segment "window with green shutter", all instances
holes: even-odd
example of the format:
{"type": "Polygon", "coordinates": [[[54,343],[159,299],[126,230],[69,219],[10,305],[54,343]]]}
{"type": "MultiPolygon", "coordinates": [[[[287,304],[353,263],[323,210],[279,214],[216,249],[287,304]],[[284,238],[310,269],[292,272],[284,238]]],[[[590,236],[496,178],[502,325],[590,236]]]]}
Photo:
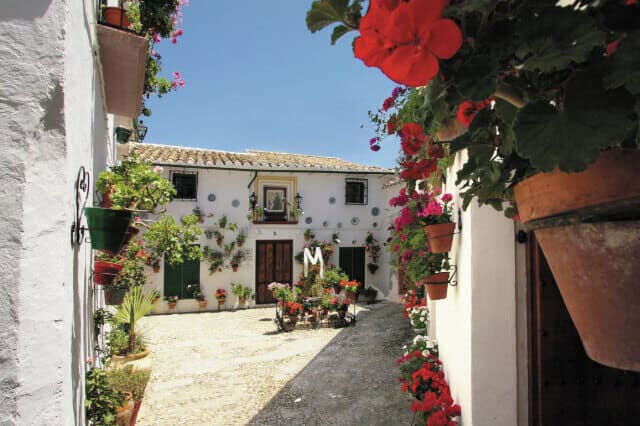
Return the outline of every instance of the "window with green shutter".
{"type": "Polygon", "coordinates": [[[188,288],[189,284],[200,283],[200,260],[186,260],[181,264],[171,266],[169,263],[165,262],[164,275],[164,296],[177,296],[181,299],[192,298],[191,292],[188,288]]]}

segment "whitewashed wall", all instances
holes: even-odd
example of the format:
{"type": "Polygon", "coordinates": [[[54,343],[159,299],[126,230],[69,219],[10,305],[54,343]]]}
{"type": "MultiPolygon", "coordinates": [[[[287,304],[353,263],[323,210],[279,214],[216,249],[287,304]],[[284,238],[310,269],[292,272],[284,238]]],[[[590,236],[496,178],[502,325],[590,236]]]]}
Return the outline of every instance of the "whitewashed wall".
{"type": "MultiPolygon", "coordinates": [[[[462,406],[462,425],[475,425],[510,426],[518,424],[518,384],[516,346],[516,269],[514,222],[489,207],[479,207],[474,200],[466,212],[462,212],[462,232],[455,237],[451,256],[458,268],[458,287],[449,287],[447,299],[429,302],[435,325],[435,335],[439,342],[441,356],[454,399],[462,406]]],[[[456,207],[462,205],[454,184],[456,171],[460,169],[466,160],[466,152],[457,156],[447,181],[447,192],[453,193],[456,207]]]]}
{"type": "MultiPolygon", "coordinates": [[[[248,235],[244,246],[249,252],[249,258],[242,264],[237,272],[227,269],[209,276],[207,262],[201,263],[200,276],[202,290],[209,301],[207,309],[212,310],[218,309],[214,297],[215,289],[222,288],[228,289],[227,308],[235,307],[238,301],[230,292],[230,282],[238,282],[255,289],[255,254],[256,240],[293,240],[293,254],[301,251],[304,245],[303,232],[310,227],[316,234],[316,239],[330,241],[333,232],[339,231],[342,247],[363,246],[368,231],[372,231],[381,244],[387,239],[391,210],[388,206],[388,200],[393,194],[394,189],[383,189],[383,185],[392,178],[388,175],[353,175],[322,173],[313,173],[259,172],[259,176],[297,176],[297,190],[303,198],[302,206],[305,213],[297,225],[255,225],[246,218],[249,208],[249,197],[253,190],[253,183],[249,188],[254,172],[207,169],[195,169],[173,168],[166,166],[165,171],[167,178],[171,170],[179,171],[190,170],[198,172],[198,202],[176,200],[169,205],[168,212],[178,218],[191,212],[197,205],[205,215],[213,213],[214,217],[204,219],[203,229],[214,227],[220,217],[225,215],[248,235]],[[344,205],[346,177],[368,178],[368,205],[344,205]],[[379,216],[373,216],[371,212],[375,206],[380,210],[379,216]],[[350,223],[353,217],[359,218],[359,224],[355,226],[350,223]],[[208,201],[208,194],[215,194],[215,202],[208,201]],[[237,208],[232,206],[233,199],[241,203],[237,208]],[[312,223],[308,225],[304,222],[307,217],[312,217],[312,223]],[[329,204],[329,197],[335,197],[335,204],[329,204]],[[322,226],[324,221],[330,222],[327,227],[322,226]],[[342,228],[337,228],[338,222],[342,222],[342,228]]],[[[374,274],[366,273],[366,284],[379,288],[386,296],[390,287],[390,271],[388,257],[383,247],[379,261],[380,269],[374,274]]],[[[147,288],[156,290],[163,294],[164,269],[154,274],[149,267],[150,283],[147,288]]],[[[199,311],[196,300],[182,300],[177,305],[176,312],[199,311]]],[[[218,249],[214,239],[209,240],[203,235],[200,243],[218,249]]],[[[294,277],[299,277],[303,267],[294,261],[294,277]]],[[[166,301],[157,305],[156,312],[168,312],[166,301]]],[[[330,263],[338,264],[338,246],[334,245],[335,251],[330,263]]],[[[234,233],[227,231],[226,242],[230,242],[234,233]]]]}
{"type": "Polygon", "coordinates": [[[0,4],[0,150],[0,177],[2,181],[0,192],[0,234],[2,238],[0,246],[0,390],[0,423],[32,425],[85,424],[83,407],[85,360],[89,352],[91,303],[88,283],[90,251],[87,243],[76,251],[70,246],[69,233],[74,214],[74,184],[79,167],[83,165],[95,176],[94,168],[102,168],[111,151],[107,142],[105,113],[102,98],[102,79],[97,71],[93,49],[95,26],[94,1],[44,0],[3,0],[0,4]]]}

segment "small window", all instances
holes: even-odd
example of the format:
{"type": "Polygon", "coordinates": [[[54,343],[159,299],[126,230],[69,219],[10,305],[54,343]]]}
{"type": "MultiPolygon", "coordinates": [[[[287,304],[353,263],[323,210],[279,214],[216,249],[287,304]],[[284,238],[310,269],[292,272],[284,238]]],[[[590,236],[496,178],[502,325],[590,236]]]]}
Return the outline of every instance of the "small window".
{"type": "Polygon", "coordinates": [[[346,179],[346,198],[345,204],[357,204],[364,205],[368,203],[367,196],[367,179],[346,179]]]}
{"type": "Polygon", "coordinates": [[[190,200],[197,200],[197,174],[195,173],[173,172],[171,175],[172,179],[172,183],[176,189],[176,194],[175,199],[190,200]]]}

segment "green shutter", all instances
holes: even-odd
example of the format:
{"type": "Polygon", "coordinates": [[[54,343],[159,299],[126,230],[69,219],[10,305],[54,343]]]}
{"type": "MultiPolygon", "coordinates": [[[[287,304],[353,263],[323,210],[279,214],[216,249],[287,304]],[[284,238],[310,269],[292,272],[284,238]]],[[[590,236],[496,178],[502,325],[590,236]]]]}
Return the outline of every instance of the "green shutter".
{"type": "Polygon", "coordinates": [[[164,296],[177,296],[181,299],[192,298],[192,293],[188,289],[188,285],[200,282],[200,260],[186,260],[181,264],[172,266],[167,262],[165,260],[164,277],[164,296]]]}

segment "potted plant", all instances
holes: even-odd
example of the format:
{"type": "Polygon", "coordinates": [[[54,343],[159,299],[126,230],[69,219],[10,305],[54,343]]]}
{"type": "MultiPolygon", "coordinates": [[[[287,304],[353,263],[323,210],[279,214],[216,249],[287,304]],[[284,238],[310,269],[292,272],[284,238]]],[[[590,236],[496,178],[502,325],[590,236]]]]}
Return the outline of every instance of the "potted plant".
{"type": "Polygon", "coordinates": [[[120,6],[105,6],[102,10],[102,14],[104,21],[111,25],[122,28],[129,28],[131,25],[127,16],[125,9],[122,5],[123,1],[119,1],[120,6]]]}
{"type": "Polygon", "coordinates": [[[92,248],[96,250],[102,250],[112,255],[117,253],[121,248],[127,231],[133,218],[133,212],[126,210],[117,210],[94,207],[85,207],[84,212],[87,222],[87,226],[89,230],[92,248]]]}
{"type": "Polygon", "coordinates": [[[145,391],[151,374],[151,369],[147,368],[134,368],[134,366],[129,364],[120,368],[110,367],[107,371],[108,382],[112,389],[130,396],[134,404],[130,417],[129,425],[134,426],[136,422],[138,413],[143,400],[145,391]]]}
{"type": "Polygon", "coordinates": [[[207,260],[210,264],[208,269],[210,275],[214,274],[214,273],[222,271],[222,267],[224,263],[224,255],[221,251],[213,250],[206,245],[203,250],[203,259],[207,260]]]}
{"type": "Polygon", "coordinates": [[[145,349],[139,353],[136,352],[137,345],[137,340],[136,327],[137,321],[152,311],[154,304],[154,294],[150,292],[143,292],[142,286],[135,286],[130,289],[125,296],[123,303],[117,309],[113,317],[113,321],[120,325],[127,324],[128,336],[128,347],[125,356],[125,361],[130,357],[135,357],[132,359],[138,359],[148,355],[148,350],[145,349]]]}
{"type": "Polygon", "coordinates": [[[207,229],[205,230],[204,231],[205,237],[208,239],[212,239],[212,238],[214,234],[214,230],[212,229],[207,229]]]}
{"type": "Polygon", "coordinates": [[[152,264],[151,265],[153,269],[154,273],[159,273],[161,268],[160,259],[156,257],[155,256],[152,260],[152,264]]]}
{"type": "Polygon", "coordinates": [[[368,231],[365,241],[365,252],[369,255],[371,259],[371,263],[377,264],[378,259],[381,248],[379,244],[377,239],[375,239],[372,233],[368,231]]]}
{"type": "Polygon", "coordinates": [[[201,290],[201,287],[199,283],[192,283],[194,284],[189,284],[187,287],[187,292],[189,292],[194,299],[198,301],[199,308],[203,309],[207,307],[207,302],[203,293],[201,290]]]}
{"type": "Polygon", "coordinates": [[[331,287],[337,292],[341,291],[342,287],[341,286],[341,282],[345,281],[349,281],[349,277],[345,274],[341,272],[340,268],[334,267],[336,268],[330,268],[325,271],[324,277],[324,281],[327,287],[331,287]]]}
{"type": "Polygon", "coordinates": [[[338,245],[341,244],[341,241],[339,237],[339,232],[336,232],[332,233],[332,239],[333,243],[338,244],[338,245]]]}
{"type": "Polygon", "coordinates": [[[282,283],[273,282],[268,285],[268,289],[276,300],[293,300],[293,291],[290,285],[282,283]]]}
{"type": "Polygon", "coordinates": [[[349,307],[351,303],[351,299],[347,298],[344,299],[339,301],[338,305],[336,308],[336,310],[338,314],[339,319],[343,320],[345,317],[349,307]]]}
{"type": "Polygon", "coordinates": [[[244,251],[240,250],[238,250],[233,256],[231,259],[230,264],[232,268],[233,272],[237,272],[238,269],[245,257],[246,256],[244,251]]]}
{"type": "Polygon", "coordinates": [[[224,236],[220,231],[216,230],[213,232],[214,238],[215,236],[216,244],[220,247],[222,247],[223,246],[224,236]]]}
{"type": "Polygon", "coordinates": [[[369,262],[367,265],[368,270],[371,274],[375,274],[375,272],[379,269],[379,265],[377,263],[369,262]]]}
{"type": "Polygon", "coordinates": [[[85,413],[88,424],[101,425],[116,425],[116,408],[121,407],[124,403],[124,394],[113,388],[109,382],[109,376],[107,371],[94,367],[86,371],[85,380],[85,413]]]}
{"type": "Polygon", "coordinates": [[[426,277],[416,283],[419,285],[424,285],[430,300],[440,300],[446,298],[447,294],[448,286],[450,280],[449,275],[450,275],[449,270],[450,268],[448,260],[445,254],[432,254],[427,256],[427,267],[428,273],[426,277]]]}
{"type": "Polygon", "coordinates": [[[412,308],[409,312],[409,318],[415,334],[426,334],[427,330],[429,326],[429,310],[427,306],[420,306],[412,308]]]}
{"type": "Polygon", "coordinates": [[[239,283],[231,283],[231,291],[238,299],[240,307],[244,307],[247,299],[254,297],[251,289],[239,283]]]}
{"type": "Polygon", "coordinates": [[[225,304],[227,295],[227,291],[224,289],[217,289],[215,293],[215,297],[218,303],[218,309],[221,310],[222,306],[225,304]]]}
{"type": "Polygon", "coordinates": [[[176,308],[179,298],[177,295],[174,295],[170,296],[166,296],[165,299],[167,301],[168,307],[169,310],[173,310],[176,308]]]}
{"type": "Polygon", "coordinates": [[[303,305],[294,301],[286,301],[284,307],[284,311],[285,315],[289,318],[289,322],[294,326],[298,321],[299,316],[303,313],[303,305]]]}
{"type": "Polygon", "coordinates": [[[99,285],[111,285],[118,275],[123,266],[123,265],[117,262],[121,261],[116,257],[109,256],[105,254],[98,254],[94,261],[93,282],[99,285]]]}
{"type": "Polygon", "coordinates": [[[196,244],[202,232],[201,228],[197,224],[197,217],[191,213],[180,218],[180,220],[177,224],[173,216],[168,215],[164,216],[159,220],[148,226],[146,231],[142,237],[146,247],[151,253],[153,257],[159,259],[163,257],[166,262],[173,266],[180,264],[186,259],[195,260],[202,258],[202,252],[199,246],[196,244]]]}
{"type": "Polygon", "coordinates": [[[246,240],[246,234],[245,234],[242,232],[241,232],[237,235],[236,240],[237,247],[241,248],[244,244],[246,240]]]}
{"type": "Polygon", "coordinates": [[[225,257],[229,257],[234,249],[235,247],[235,241],[230,242],[232,243],[226,244],[224,246],[224,253],[225,257]]]}
{"type": "MultiPolygon", "coordinates": [[[[513,9],[502,2],[478,2],[434,3],[427,16],[450,29],[436,33],[427,43],[446,47],[436,53],[424,50],[417,56],[409,54],[410,43],[399,49],[386,49],[387,43],[412,36],[411,26],[401,18],[391,21],[390,16],[413,17],[423,5],[419,2],[377,2],[363,18],[359,1],[332,13],[310,14],[309,27],[314,31],[334,21],[343,22],[339,35],[358,28],[362,35],[354,41],[354,54],[370,66],[376,66],[398,83],[413,87],[407,95],[411,100],[397,113],[394,134],[408,124],[418,125],[415,132],[400,131],[404,153],[399,174],[410,185],[442,175],[441,160],[465,148],[469,159],[458,173],[456,184],[462,188],[463,209],[474,199],[504,212],[509,217],[520,217],[535,233],[589,357],[605,365],[640,371],[640,342],[633,334],[640,326],[640,297],[630,265],[637,272],[640,247],[637,200],[640,195],[640,182],[635,171],[640,158],[637,129],[640,116],[637,106],[636,59],[640,39],[640,8],[637,1],[578,2],[572,6],[540,0],[530,0],[513,9]],[[603,241],[618,241],[603,251],[603,241]],[[428,60],[432,66],[413,67],[428,60]],[[480,25],[467,25],[480,17],[480,25]]],[[[323,2],[313,2],[316,11],[322,10],[323,2]]]]}
{"type": "Polygon", "coordinates": [[[304,231],[303,236],[305,241],[310,241],[314,239],[315,237],[315,233],[309,228],[304,231]]]}
{"type": "Polygon", "coordinates": [[[339,284],[342,290],[345,294],[347,299],[354,304],[356,302],[357,294],[360,284],[359,282],[353,281],[341,280],[339,284]]]}
{"type": "Polygon", "coordinates": [[[455,226],[455,222],[452,221],[452,209],[449,204],[452,199],[452,195],[447,193],[442,195],[439,202],[435,197],[429,201],[422,211],[416,214],[422,218],[423,227],[428,239],[429,248],[432,253],[448,253],[451,249],[455,226]]]}
{"type": "Polygon", "coordinates": [[[218,220],[218,225],[221,229],[225,229],[227,225],[228,221],[227,217],[228,216],[224,215],[218,220]]]}

